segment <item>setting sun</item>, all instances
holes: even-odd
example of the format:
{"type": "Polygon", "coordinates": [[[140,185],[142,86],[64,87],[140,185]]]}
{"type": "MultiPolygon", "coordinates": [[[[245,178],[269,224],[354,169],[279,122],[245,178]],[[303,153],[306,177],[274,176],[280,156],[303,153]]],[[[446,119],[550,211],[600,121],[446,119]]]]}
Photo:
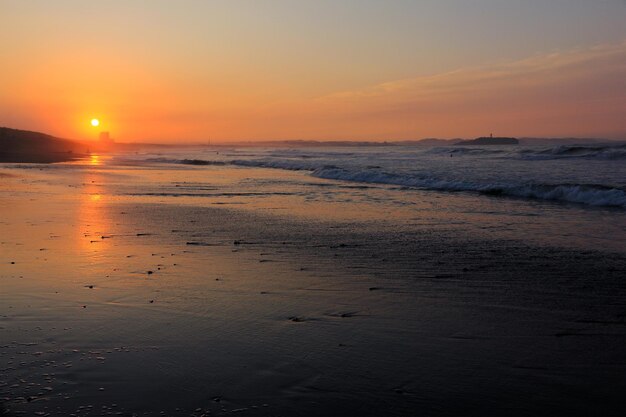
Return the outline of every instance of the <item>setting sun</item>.
{"type": "Polygon", "coordinates": [[[91,120],[91,125],[95,127],[99,126],[100,123],[98,119],[95,118],[91,120]]]}

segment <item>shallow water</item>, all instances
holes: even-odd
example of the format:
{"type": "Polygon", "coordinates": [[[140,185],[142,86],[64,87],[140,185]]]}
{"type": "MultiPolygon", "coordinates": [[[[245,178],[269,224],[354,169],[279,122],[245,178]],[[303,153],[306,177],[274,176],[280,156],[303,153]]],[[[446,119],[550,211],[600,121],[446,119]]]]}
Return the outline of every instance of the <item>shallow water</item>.
{"type": "MultiPolygon", "coordinates": [[[[108,176],[117,175],[120,179],[111,183],[110,193],[117,196],[133,196],[161,202],[183,202],[195,205],[238,204],[244,208],[282,211],[286,215],[298,214],[308,217],[409,221],[455,228],[459,231],[516,239],[542,244],[626,251],[626,162],[622,144],[611,147],[592,147],[582,154],[577,147],[509,147],[490,149],[463,147],[434,148],[409,147],[307,149],[175,149],[164,152],[113,156],[106,164],[93,166],[95,172],[106,172],[108,176]],[[539,156],[543,159],[531,159],[529,155],[539,156]]],[[[54,166],[62,172],[74,166],[54,166]]]]}
{"type": "Polygon", "coordinates": [[[238,149],[215,151],[208,149],[147,155],[129,159],[132,164],[144,160],[152,162],[223,166],[227,165],[310,171],[313,177],[373,184],[389,184],[436,191],[462,191],[527,199],[546,200],[593,206],[626,208],[626,145],[621,144],[605,145],[538,147],[534,146],[448,147],[376,147],[285,149],[238,149]]]}

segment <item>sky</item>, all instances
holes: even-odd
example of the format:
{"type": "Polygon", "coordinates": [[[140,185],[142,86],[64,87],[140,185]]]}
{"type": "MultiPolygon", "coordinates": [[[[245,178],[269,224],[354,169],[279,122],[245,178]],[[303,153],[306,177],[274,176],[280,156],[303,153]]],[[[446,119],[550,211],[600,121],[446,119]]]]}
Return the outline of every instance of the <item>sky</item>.
{"type": "Polygon", "coordinates": [[[72,139],[94,139],[105,129],[119,142],[193,142],[302,139],[309,140],[401,140],[431,137],[449,138],[482,136],[599,137],[626,139],[626,0],[222,0],[130,0],[86,1],[0,0],[0,126],[34,130],[72,139]],[[102,124],[95,129],[90,123],[91,118],[99,118],[102,124]]]}

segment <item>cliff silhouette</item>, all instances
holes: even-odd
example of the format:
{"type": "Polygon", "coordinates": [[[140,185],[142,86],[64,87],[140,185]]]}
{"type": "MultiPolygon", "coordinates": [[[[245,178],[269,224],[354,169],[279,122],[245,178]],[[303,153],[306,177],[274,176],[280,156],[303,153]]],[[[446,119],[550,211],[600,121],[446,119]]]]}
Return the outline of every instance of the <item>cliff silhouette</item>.
{"type": "Polygon", "coordinates": [[[46,163],[66,161],[82,156],[86,149],[84,144],[71,140],[59,138],[53,136],[38,132],[15,129],[4,127],[0,127],[0,162],[46,163]]]}

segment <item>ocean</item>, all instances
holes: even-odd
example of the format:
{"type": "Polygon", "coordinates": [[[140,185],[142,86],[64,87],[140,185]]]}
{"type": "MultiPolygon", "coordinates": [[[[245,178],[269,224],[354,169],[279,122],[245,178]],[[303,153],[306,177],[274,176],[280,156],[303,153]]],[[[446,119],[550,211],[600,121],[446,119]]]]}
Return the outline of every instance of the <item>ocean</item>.
{"type": "Polygon", "coordinates": [[[151,147],[140,151],[96,154],[69,163],[0,165],[0,415],[291,416],[486,416],[625,415],[626,378],[626,146],[609,144],[588,146],[444,147],[411,146],[291,147],[151,147]]]}
{"type": "Polygon", "coordinates": [[[143,161],[195,165],[227,165],[310,171],[313,177],[370,184],[386,184],[426,190],[456,192],[461,191],[526,199],[544,200],[593,206],[626,208],[626,145],[530,147],[434,147],[430,148],[410,147],[315,149],[233,149],[217,152],[199,150],[193,153],[174,153],[157,157],[148,154],[143,161]]]}
{"type": "Polygon", "coordinates": [[[506,236],[554,244],[577,245],[590,248],[610,248],[621,251],[626,250],[626,144],[597,145],[446,147],[411,146],[283,148],[212,148],[174,149],[113,157],[113,164],[176,170],[185,169],[193,171],[195,181],[172,187],[169,183],[156,182],[150,192],[156,196],[213,198],[222,193],[247,193],[250,198],[284,193],[298,195],[306,202],[350,199],[353,205],[366,204],[389,210],[400,205],[406,207],[447,199],[449,206],[438,204],[436,210],[454,211],[470,228],[475,226],[476,215],[480,214],[480,224],[485,223],[496,229],[504,223],[508,224],[506,236]],[[214,182],[213,174],[222,167],[251,173],[245,180],[220,184],[221,190],[209,192],[204,188],[214,182]],[[272,175],[272,171],[297,171],[296,177],[282,180],[281,174],[272,175]],[[347,187],[360,187],[357,192],[346,193],[347,187]],[[270,168],[255,180],[260,171],[255,168],[270,168]],[[474,218],[466,216],[470,211],[474,218]]]}

